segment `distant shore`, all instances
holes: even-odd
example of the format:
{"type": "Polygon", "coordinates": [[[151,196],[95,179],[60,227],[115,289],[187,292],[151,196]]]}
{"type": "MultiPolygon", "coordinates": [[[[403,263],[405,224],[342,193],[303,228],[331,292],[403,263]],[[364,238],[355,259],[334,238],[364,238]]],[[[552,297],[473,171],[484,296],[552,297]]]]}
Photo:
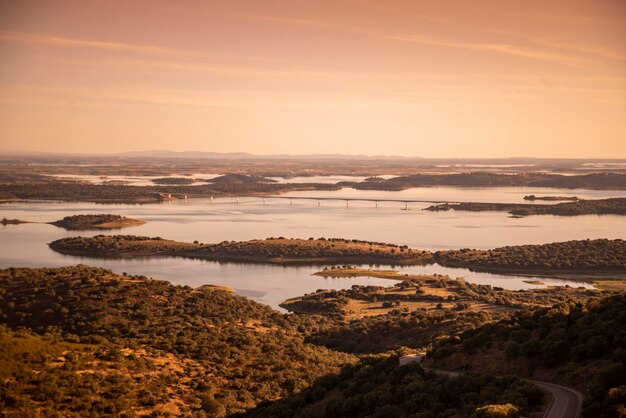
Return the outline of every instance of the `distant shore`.
{"type": "MultiPolygon", "coordinates": [[[[450,174],[416,174],[389,178],[369,177],[362,181],[342,181],[334,183],[280,183],[264,175],[226,174],[216,178],[203,180],[204,184],[188,184],[190,179],[178,178],[162,178],[153,180],[164,184],[140,186],[113,183],[97,184],[39,174],[20,174],[3,172],[0,164],[0,202],[7,202],[25,200],[46,200],[141,204],[162,202],[174,199],[240,196],[256,196],[273,195],[296,191],[335,191],[345,187],[360,190],[398,191],[419,187],[495,187],[582,188],[600,190],[626,190],[626,174],[618,173],[601,173],[565,176],[557,174],[531,173],[509,174],[485,172],[474,172],[450,174]]],[[[563,204],[577,204],[585,201],[577,200],[563,204]]],[[[514,210],[519,208],[508,209],[490,209],[493,210],[514,210]]],[[[11,167],[13,171],[20,168],[11,167]]],[[[495,203],[491,205],[505,205],[495,203]]]]}
{"type": "Polygon", "coordinates": [[[433,211],[449,211],[447,210],[478,212],[487,211],[504,211],[509,213],[515,217],[520,217],[532,215],[548,215],[567,216],[588,215],[593,214],[600,215],[604,214],[611,215],[626,215],[626,198],[606,198],[608,199],[586,200],[577,200],[560,203],[552,204],[481,203],[477,202],[457,203],[446,203],[429,206],[424,210],[433,211]]]}

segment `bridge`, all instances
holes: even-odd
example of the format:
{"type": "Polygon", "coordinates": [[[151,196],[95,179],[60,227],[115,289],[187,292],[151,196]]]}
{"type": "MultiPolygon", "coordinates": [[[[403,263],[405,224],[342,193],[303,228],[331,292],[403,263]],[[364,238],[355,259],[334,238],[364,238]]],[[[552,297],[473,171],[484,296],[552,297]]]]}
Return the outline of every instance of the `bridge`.
{"type": "MultiPolygon", "coordinates": [[[[454,203],[468,203],[459,201],[443,200],[413,199],[382,198],[360,197],[325,197],[303,196],[266,195],[268,196],[257,196],[264,205],[267,200],[288,200],[291,206],[295,200],[296,201],[300,200],[317,201],[317,205],[320,206],[322,201],[332,201],[345,202],[347,207],[349,207],[350,202],[372,202],[377,208],[379,203],[404,203],[405,209],[408,209],[408,204],[413,203],[447,204],[454,203]]],[[[235,197],[236,203],[240,203],[240,197],[235,197]]],[[[213,196],[210,197],[212,203],[214,201],[213,196]]]]}
{"type": "Polygon", "coordinates": [[[406,208],[409,203],[429,203],[433,204],[458,203],[465,203],[463,202],[445,200],[436,200],[414,199],[380,198],[358,197],[320,197],[298,196],[264,196],[262,198],[265,203],[265,199],[278,199],[289,200],[292,205],[294,200],[314,200],[318,201],[318,206],[320,206],[322,201],[340,201],[345,202],[348,207],[350,202],[373,202],[377,208],[379,203],[384,202],[400,203],[404,203],[406,208]]]}

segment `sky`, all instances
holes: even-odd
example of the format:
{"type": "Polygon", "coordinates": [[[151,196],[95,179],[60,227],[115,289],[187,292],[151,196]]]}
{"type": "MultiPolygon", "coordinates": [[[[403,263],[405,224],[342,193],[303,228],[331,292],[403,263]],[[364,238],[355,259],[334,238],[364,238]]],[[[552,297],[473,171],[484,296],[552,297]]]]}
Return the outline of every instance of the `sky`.
{"type": "Polygon", "coordinates": [[[514,156],[596,158],[626,158],[626,0],[475,0],[471,1],[369,0],[252,0],[248,1],[172,0],[0,0],[0,150],[100,153],[161,149],[266,154],[310,154],[329,153],[439,157],[510,157],[514,156]]]}

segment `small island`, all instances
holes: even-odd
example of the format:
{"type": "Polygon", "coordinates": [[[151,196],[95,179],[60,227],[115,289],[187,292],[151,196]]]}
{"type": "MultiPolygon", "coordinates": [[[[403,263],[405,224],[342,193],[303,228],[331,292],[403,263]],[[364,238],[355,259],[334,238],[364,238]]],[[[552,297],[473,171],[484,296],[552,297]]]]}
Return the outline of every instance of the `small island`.
{"type": "Polygon", "coordinates": [[[158,178],[152,179],[152,182],[156,184],[171,185],[188,185],[193,184],[196,180],[190,178],[180,177],[164,177],[162,178],[158,178]]]}
{"type": "Polygon", "coordinates": [[[58,221],[50,222],[50,224],[70,230],[87,230],[110,229],[119,229],[127,227],[143,225],[147,222],[141,220],[125,217],[120,215],[104,214],[97,214],[95,215],[78,215],[68,216],[58,221]]]}
{"type": "Polygon", "coordinates": [[[533,194],[534,195],[528,195],[524,196],[524,200],[533,201],[539,200],[540,201],[575,201],[579,200],[579,198],[575,196],[537,196],[533,194]]]}
{"type": "Polygon", "coordinates": [[[29,223],[30,222],[18,219],[12,219],[2,218],[4,219],[0,220],[0,224],[5,225],[16,225],[25,223],[29,223]]]}

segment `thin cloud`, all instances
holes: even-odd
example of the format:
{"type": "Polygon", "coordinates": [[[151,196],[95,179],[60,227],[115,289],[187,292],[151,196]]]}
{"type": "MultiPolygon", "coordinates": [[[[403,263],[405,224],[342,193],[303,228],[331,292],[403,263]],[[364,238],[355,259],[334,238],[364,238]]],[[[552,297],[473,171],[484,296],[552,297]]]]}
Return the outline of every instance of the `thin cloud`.
{"type": "Polygon", "coordinates": [[[581,44],[548,43],[546,43],[553,47],[561,49],[565,49],[573,51],[580,53],[587,54],[610,60],[626,61],[626,54],[618,52],[602,46],[581,44]]]}
{"type": "Polygon", "coordinates": [[[70,47],[83,47],[115,51],[140,52],[149,53],[170,54],[183,55],[193,53],[150,45],[142,45],[114,42],[87,40],[49,35],[41,35],[28,33],[8,31],[0,31],[0,40],[14,42],[47,44],[70,47]]]}
{"type": "Polygon", "coordinates": [[[559,64],[572,67],[580,67],[580,59],[566,55],[535,49],[506,44],[490,43],[474,43],[447,41],[432,37],[419,35],[412,35],[408,36],[387,36],[386,39],[404,42],[460,49],[490,52],[548,62],[559,64]]]}
{"type": "Polygon", "coordinates": [[[398,13],[403,15],[410,14],[411,17],[433,22],[440,23],[450,23],[452,22],[448,19],[421,14],[417,14],[406,10],[400,7],[394,7],[388,4],[388,2],[380,2],[364,0],[350,0],[351,2],[356,4],[360,6],[364,6],[385,11],[390,12],[398,13]]]}

